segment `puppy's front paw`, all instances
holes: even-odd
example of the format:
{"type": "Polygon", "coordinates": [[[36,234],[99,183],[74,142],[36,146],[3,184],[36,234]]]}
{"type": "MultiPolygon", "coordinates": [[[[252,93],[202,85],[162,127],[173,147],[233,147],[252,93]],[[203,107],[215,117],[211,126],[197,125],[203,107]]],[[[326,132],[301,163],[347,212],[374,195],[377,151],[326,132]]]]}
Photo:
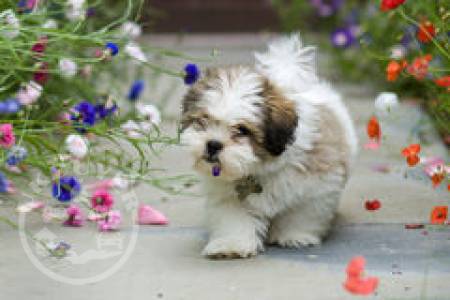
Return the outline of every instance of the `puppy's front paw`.
{"type": "Polygon", "coordinates": [[[268,241],[271,244],[277,244],[283,247],[294,248],[299,248],[303,246],[315,246],[321,244],[321,238],[316,235],[311,233],[305,232],[283,232],[278,234],[272,234],[268,241]]]}
{"type": "Polygon", "coordinates": [[[247,239],[234,238],[230,237],[231,238],[218,238],[210,241],[205,247],[202,253],[205,256],[216,259],[245,258],[251,257],[256,255],[258,251],[258,247],[256,242],[253,242],[247,239]]]}

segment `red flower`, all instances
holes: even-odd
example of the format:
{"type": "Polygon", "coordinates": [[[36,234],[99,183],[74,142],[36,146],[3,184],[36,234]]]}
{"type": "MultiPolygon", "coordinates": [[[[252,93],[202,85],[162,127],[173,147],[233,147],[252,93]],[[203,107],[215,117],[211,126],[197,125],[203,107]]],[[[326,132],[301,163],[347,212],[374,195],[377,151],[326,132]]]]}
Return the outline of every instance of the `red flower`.
{"type": "Polygon", "coordinates": [[[419,155],[421,148],[419,144],[412,144],[402,150],[402,155],[407,158],[407,162],[409,166],[414,166],[419,163],[420,159],[419,155]]]}
{"type": "Polygon", "coordinates": [[[446,88],[450,91],[450,75],[448,75],[435,79],[434,81],[438,86],[446,88]]]}
{"type": "Polygon", "coordinates": [[[446,222],[448,215],[448,207],[446,206],[435,206],[432,211],[431,213],[430,222],[432,224],[443,224],[446,222]]]}
{"type": "Polygon", "coordinates": [[[417,32],[417,38],[420,42],[425,43],[429,43],[433,38],[436,34],[436,29],[434,25],[429,21],[425,21],[420,23],[419,28],[417,32]]]}
{"type": "Polygon", "coordinates": [[[48,80],[49,79],[48,64],[47,62],[43,62],[39,63],[39,68],[34,74],[34,81],[38,82],[39,84],[44,85],[48,80]]]}
{"type": "Polygon", "coordinates": [[[46,49],[48,41],[48,38],[46,37],[42,37],[32,46],[31,51],[35,53],[35,56],[40,57],[42,56],[46,49]]]}
{"type": "Polygon", "coordinates": [[[383,11],[386,11],[394,9],[403,4],[406,0],[382,0],[380,9],[383,11]]]}
{"type": "Polygon", "coordinates": [[[344,288],[348,291],[353,294],[360,295],[368,295],[374,292],[378,285],[379,280],[375,277],[371,277],[363,278],[363,274],[365,265],[365,259],[361,255],[356,257],[352,258],[347,267],[346,274],[347,272],[347,278],[344,284],[344,288]]]}
{"type": "Polygon", "coordinates": [[[373,199],[375,200],[366,200],[365,205],[366,210],[373,211],[377,210],[381,208],[381,202],[377,199],[373,199]]]}
{"type": "Polygon", "coordinates": [[[407,71],[412,75],[418,80],[420,80],[424,79],[428,72],[428,67],[429,63],[432,59],[432,55],[428,54],[423,56],[415,58],[413,62],[408,66],[407,71]]]}

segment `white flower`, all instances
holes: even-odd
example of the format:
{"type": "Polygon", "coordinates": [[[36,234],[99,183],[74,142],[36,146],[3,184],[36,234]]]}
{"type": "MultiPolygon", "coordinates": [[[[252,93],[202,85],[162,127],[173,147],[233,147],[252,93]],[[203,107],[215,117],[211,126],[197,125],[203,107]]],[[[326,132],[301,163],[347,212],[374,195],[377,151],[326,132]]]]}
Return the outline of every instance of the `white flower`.
{"type": "Polygon", "coordinates": [[[395,59],[401,59],[405,57],[407,50],[404,46],[400,45],[396,45],[392,47],[390,51],[390,58],[395,59]]]}
{"type": "Polygon", "coordinates": [[[142,137],[141,128],[139,124],[132,120],[128,120],[127,122],[121,125],[121,129],[130,137],[134,138],[138,138],[142,137]]]}
{"type": "Polygon", "coordinates": [[[88,149],[88,141],[83,137],[79,135],[75,134],[72,134],[68,136],[67,137],[65,142],[67,150],[75,157],[78,158],[82,158],[87,155],[88,149]]]}
{"type": "Polygon", "coordinates": [[[159,111],[157,107],[153,105],[149,104],[142,104],[138,103],[137,105],[136,103],[136,109],[139,116],[140,116],[147,122],[154,125],[159,125],[161,121],[161,116],[159,111]]]}
{"type": "Polygon", "coordinates": [[[128,22],[123,23],[120,28],[120,36],[125,37],[123,38],[135,39],[137,38],[142,34],[142,30],[140,26],[136,23],[131,21],[126,21],[128,22]]]}
{"type": "Polygon", "coordinates": [[[33,103],[41,96],[42,92],[42,86],[34,81],[30,81],[30,82],[20,88],[16,95],[17,100],[23,105],[29,105],[33,103]]]}
{"type": "Polygon", "coordinates": [[[139,62],[147,62],[148,60],[145,54],[140,47],[136,43],[130,42],[124,48],[125,53],[134,59],[139,62]]]}
{"type": "Polygon", "coordinates": [[[121,176],[121,174],[117,174],[113,179],[112,177],[112,182],[114,187],[121,189],[126,189],[128,188],[130,184],[129,180],[128,180],[121,176]]]}
{"type": "Polygon", "coordinates": [[[57,29],[58,27],[58,26],[57,22],[53,19],[48,19],[42,26],[42,28],[49,29],[57,29]]]}
{"type": "Polygon", "coordinates": [[[69,78],[75,76],[77,73],[78,67],[76,63],[72,60],[65,58],[64,58],[59,61],[59,66],[61,74],[65,77],[69,78]]]}
{"type": "Polygon", "coordinates": [[[10,39],[12,39],[16,37],[20,34],[20,23],[18,19],[12,10],[9,9],[0,13],[0,25],[4,26],[7,28],[0,30],[0,34],[4,37],[10,39]]]}
{"type": "Polygon", "coordinates": [[[73,21],[77,21],[84,18],[85,17],[86,11],[84,7],[85,0],[68,0],[67,3],[66,17],[70,20],[73,21]]]}
{"type": "Polygon", "coordinates": [[[377,97],[374,105],[377,112],[381,115],[385,115],[389,114],[392,110],[394,108],[399,104],[398,98],[397,94],[390,92],[381,92],[377,97]]]}

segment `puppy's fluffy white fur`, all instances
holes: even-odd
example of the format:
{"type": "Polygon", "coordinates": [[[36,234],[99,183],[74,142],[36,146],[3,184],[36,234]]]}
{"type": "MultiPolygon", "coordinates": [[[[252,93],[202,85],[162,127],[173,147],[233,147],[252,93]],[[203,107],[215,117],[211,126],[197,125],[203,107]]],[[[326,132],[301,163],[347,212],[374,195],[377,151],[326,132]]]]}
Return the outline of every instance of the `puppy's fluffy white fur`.
{"type": "MultiPolygon", "coordinates": [[[[351,162],[357,150],[357,140],[351,119],[339,96],[328,83],[319,80],[316,72],[314,47],[304,47],[298,35],[294,34],[277,40],[270,44],[267,52],[255,54],[256,62],[254,66],[241,66],[218,68],[192,87],[185,99],[183,111],[183,122],[182,143],[188,146],[194,160],[194,168],[200,172],[207,197],[207,213],[209,240],[203,251],[204,255],[211,257],[246,257],[255,255],[264,248],[265,242],[287,247],[296,247],[319,244],[327,232],[334,217],[342,191],[347,180],[351,162]],[[287,102],[279,105],[292,103],[297,117],[291,139],[286,139],[284,147],[274,149],[270,141],[264,140],[270,137],[265,131],[273,130],[274,117],[267,119],[269,100],[264,92],[268,84],[287,102]],[[251,193],[244,199],[239,198],[235,187],[238,180],[249,175],[257,179],[262,188],[261,193],[251,193]],[[222,142],[224,147],[212,163],[205,159],[205,144],[212,139],[222,142]],[[254,124],[255,132],[236,132],[239,123],[254,124]],[[218,163],[223,173],[217,177],[211,176],[211,168],[218,163]]],[[[275,133],[275,139],[281,130],[275,133]]]]}

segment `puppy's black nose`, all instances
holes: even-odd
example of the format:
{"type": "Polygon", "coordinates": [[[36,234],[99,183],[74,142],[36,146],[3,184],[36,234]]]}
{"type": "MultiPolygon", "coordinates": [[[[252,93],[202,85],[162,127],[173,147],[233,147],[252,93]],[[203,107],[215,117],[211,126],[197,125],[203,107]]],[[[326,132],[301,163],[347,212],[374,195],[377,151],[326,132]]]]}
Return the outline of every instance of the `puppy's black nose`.
{"type": "Polygon", "coordinates": [[[223,145],[220,141],[216,140],[211,140],[207,142],[206,147],[207,154],[211,157],[216,155],[223,147],[223,145]]]}

